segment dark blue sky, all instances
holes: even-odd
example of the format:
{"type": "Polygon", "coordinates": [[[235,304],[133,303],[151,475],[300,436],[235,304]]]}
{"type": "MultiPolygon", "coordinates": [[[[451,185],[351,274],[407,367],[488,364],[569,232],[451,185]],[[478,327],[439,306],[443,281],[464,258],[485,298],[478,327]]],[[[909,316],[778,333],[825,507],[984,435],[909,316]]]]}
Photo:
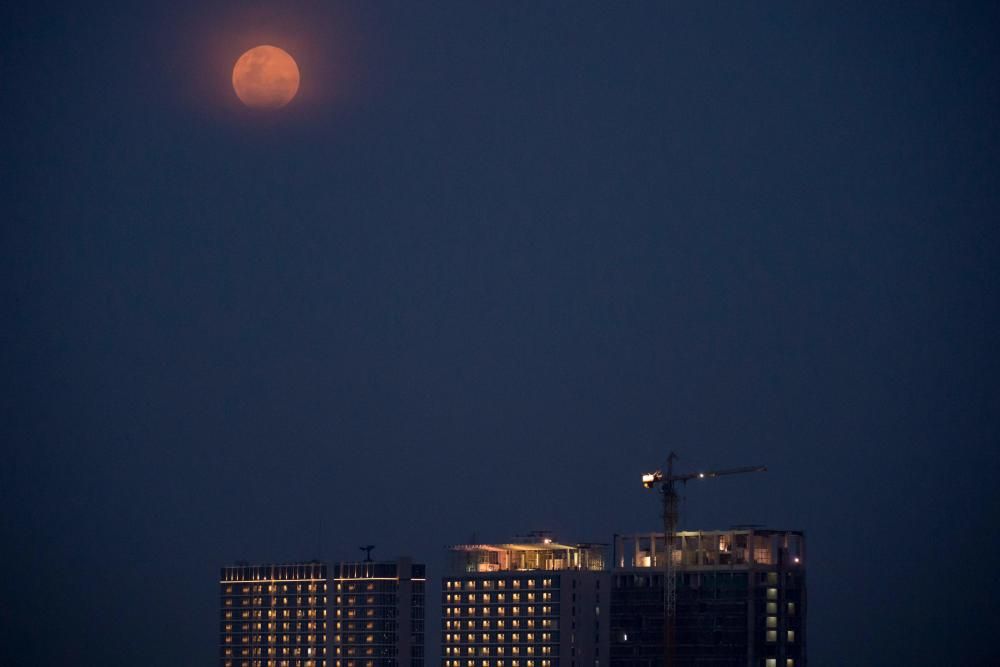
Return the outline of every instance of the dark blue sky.
{"type": "Polygon", "coordinates": [[[681,515],[685,528],[717,528],[745,522],[807,530],[809,540],[810,654],[813,665],[985,665],[996,632],[998,428],[998,252],[1000,248],[1000,12],[995,4],[906,2],[810,3],[224,3],[15,3],[0,12],[0,220],[0,501],[2,505],[0,664],[210,665],[216,658],[217,567],[230,561],[357,557],[359,544],[374,543],[383,557],[409,552],[440,572],[444,544],[549,528],[567,540],[610,540],[612,533],[657,528],[657,502],[638,482],[674,448],[688,469],[766,463],[771,472],[690,486],[681,515]],[[262,42],[284,46],[302,65],[302,95],[281,113],[250,113],[231,94],[228,69],[243,50],[262,42]]]}

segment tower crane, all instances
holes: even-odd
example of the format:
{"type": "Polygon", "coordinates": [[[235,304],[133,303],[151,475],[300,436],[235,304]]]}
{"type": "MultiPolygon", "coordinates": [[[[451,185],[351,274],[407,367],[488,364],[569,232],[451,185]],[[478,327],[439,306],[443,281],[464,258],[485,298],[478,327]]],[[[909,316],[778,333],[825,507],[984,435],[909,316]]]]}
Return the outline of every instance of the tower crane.
{"type": "Polygon", "coordinates": [[[649,490],[660,484],[662,500],[662,516],[664,524],[664,547],[665,551],[664,566],[664,667],[674,667],[676,630],[676,592],[675,569],[673,561],[673,546],[677,530],[679,511],[679,499],[676,487],[677,483],[686,484],[688,481],[713,478],[721,476],[766,471],[766,466],[751,466],[715,471],[675,474],[673,468],[673,462],[679,457],[673,452],[669,452],[665,474],[660,470],[642,475],[642,485],[649,490]]]}

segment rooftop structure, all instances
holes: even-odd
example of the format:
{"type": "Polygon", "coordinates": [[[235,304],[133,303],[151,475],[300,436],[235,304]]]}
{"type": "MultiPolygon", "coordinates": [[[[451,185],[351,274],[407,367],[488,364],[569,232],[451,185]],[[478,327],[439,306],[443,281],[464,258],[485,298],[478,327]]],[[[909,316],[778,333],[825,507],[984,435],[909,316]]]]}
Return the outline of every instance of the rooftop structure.
{"type": "MultiPolygon", "coordinates": [[[[805,535],[800,531],[769,530],[757,527],[741,527],[728,530],[704,531],[682,531],[675,534],[672,553],[677,601],[674,663],[679,667],[707,664],[747,665],[754,667],[804,667],[806,663],[806,628],[805,535]]],[[[610,667],[661,667],[664,654],[664,566],[666,555],[663,532],[629,536],[615,536],[611,577],[610,646],[610,667]]]]}
{"type": "Polygon", "coordinates": [[[519,541],[499,544],[463,544],[450,547],[450,571],[470,573],[542,570],[546,571],[575,570],[602,571],[606,568],[605,560],[606,544],[583,543],[565,544],[556,541],[546,533],[536,532],[519,541]]]}

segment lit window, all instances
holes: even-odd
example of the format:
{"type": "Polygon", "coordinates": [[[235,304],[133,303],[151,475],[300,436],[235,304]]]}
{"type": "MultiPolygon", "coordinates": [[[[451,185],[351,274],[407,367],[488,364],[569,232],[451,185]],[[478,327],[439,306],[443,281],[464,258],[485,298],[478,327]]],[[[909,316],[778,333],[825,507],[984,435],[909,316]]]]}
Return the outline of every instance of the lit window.
{"type": "Polygon", "coordinates": [[[767,616],[766,622],[767,628],[777,628],[777,617],[773,616],[767,616]]]}
{"type": "Polygon", "coordinates": [[[794,643],[795,641],[795,631],[793,630],[788,630],[787,633],[787,642],[790,643],[794,643]]]}
{"type": "Polygon", "coordinates": [[[765,667],[777,667],[777,659],[775,658],[767,658],[765,661],[765,667]]]}
{"type": "Polygon", "coordinates": [[[768,588],[767,591],[767,599],[770,600],[777,600],[777,588],[768,588]]]}
{"type": "Polygon", "coordinates": [[[766,642],[772,643],[777,641],[777,634],[775,630],[768,630],[766,634],[766,642]]]}

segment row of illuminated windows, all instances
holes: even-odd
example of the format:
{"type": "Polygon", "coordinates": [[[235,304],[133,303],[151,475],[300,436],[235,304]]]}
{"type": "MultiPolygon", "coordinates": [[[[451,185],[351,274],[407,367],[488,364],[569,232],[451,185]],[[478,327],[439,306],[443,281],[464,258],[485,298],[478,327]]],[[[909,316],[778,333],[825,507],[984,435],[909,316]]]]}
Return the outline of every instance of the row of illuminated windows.
{"type": "MultiPolygon", "coordinates": [[[[349,636],[340,641],[335,639],[334,643],[340,645],[348,645],[365,644],[379,646],[393,646],[397,644],[398,640],[398,635],[392,635],[380,634],[375,636],[373,641],[367,642],[362,639],[349,636]]],[[[423,643],[424,633],[422,628],[415,628],[413,632],[409,635],[414,643],[423,643]]],[[[333,637],[338,637],[338,634],[333,637]]]]}
{"type": "Polygon", "coordinates": [[[365,596],[364,601],[360,602],[358,597],[353,595],[344,597],[339,595],[335,599],[336,604],[357,605],[361,605],[390,604],[394,605],[398,603],[398,597],[394,594],[375,594],[365,596]]]}
{"type": "Polygon", "coordinates": [[[509,661],[502,659],[493,660],[485,659],[479,661],[470,659],[464,660],[444,660],[445,667],[551,667],[552,663],[550,659],[536,660],[531,659],[523,661],[517,659],[513,659],[509,661]]]}
{"type": "MultiPolygon", "coordinates": [[[[528,627],[532,627],[537,620],[526,616],[530,616],[537,615],[533,607],[527,607],[527,613],[522,613],[521,608],[517,607],[511,607],[509,615],[504,608],[497,608],[495,615],[498,617],[496,622],[502,626],[506,616],[513,616],[509,620],[513,627],[517,627],[520,622],[528,623],[528,627]]],[[[477,613],[483,617],[488,617],[494,614],[489,607],[469,607],[465,609],[465,616],[475,616],[477,613]]],[[[462,608],[445,607],[445,617],[458,617],[462,616],[462,608]]],[[[539,619],[540,623],[552,622],[550,618],[539,619]]],[[[543,612],[545,616],[558,616],[550,610],[547,614],[543,612]]]]}
{"type": "MultiPolygon", "coordinates": [[[[317,628],[318,624],[314,622],[305,623],[301,622],[285,622],[281,623],[271,622],[265,624],[260,622],[254,623],[246,623],[235,625],[231,623],[224,624],[223,631],[227,633],[243,633],[267,631],[272,632],[279,630],[286,632],[295,632],[302,634],[308,631],[314,632],[317,628]]],[[[322,627],[325,629],[325,622],[322,627]]]]}
{"type": "MultiPolygon", "coordinates": [[[[369,622],[364,623],[364,630],[371,630],[378,629],[389,632],[397,632],[399,625],[395,622],[384,621],[378,622],[369,622]]],[[[358,624],[353,622],[342,623],[341,621],[336,621],[335,627],[338,631],[343,630],[353,632],[358,632],[359,628],[358,624]]],[[[419,620],[411,620],[411,629],[423,628],[423,622],[419,620]]]]}
{"type": "Polygon", "coordinates": [[[342,617],[355,618],[361,616],[362,610],[365,617],[375,617],[378,615],[375,607],[368,607],[366,608],[349,608],[345,610],[339,608],[335,609],[335,615],[338,617],[342,617]]]}
{"type": "Polygon", "coordinates": [[[462,607],[446,607],[446,615],[461,615],[463,609],[465,609],[465,613],[473,616],[476,612],[471,610],[478,609],[480,614],[486,616],[490,615],[495,612],[496,616],[502,616],[535,615],[539,613],[543,615],[558,615],[558,611],[548,604],[543,605],[539,607],[532,604],[523,608],[515,605],[498,606],[493,609],[486,606],[472,606],[462,605],[462,607]]]}
{"type": "Polygon", "coordinates": [[[394,592],[398,590],[399,582],[395,580],[390,581],[367,581],[363,583],[359,581],[336,582],[336,589],[338,592],[343,591],[353,592],[357,591],[376,592],[394,592]]]}
{"type": "MultiPolygon", "coordinates": [[[[372,582],[370,581],[363,584],[359,582],[337,582],[334,589],[339,593],[343,592],[350,593],[370,593],[393,594],[398,593],[401,587],[398,581],[380,581],[372,582]]],[[[410,584],[411,589],[414,593],[423,594],[425,587],[425,583],[421,581],[412,581],[410,584]]]]}
{"type": "Polygon", "coordinates": [[[243,648],[237,654],[232,647],[225,647],[223,651],[223,657],[241,656],[246,657],[259,656],[276,657],[281,656],[304,657],[326,656],[326,648],[322,647],[269,647],[265,649],[259,648],[243,648]]]}
{"type": "MultiPolygon", "coordinates": [[[[464,596],[464,601],[470,604],[481,603],[488,604],[494,600],[499,603],[504,603],[507,599],[507,593],[499,592],[494,595],[490,593],[481,593],[483,594],[469,593],[464,594],[457,593],[453,594],[449,593],[445,593],[445,602],[454,603],[462,603],[464,596]]],[[[539,594],[542,600],[553,600],[552,592],[545,592],[538,594],[534,592],[529,592],[524,594],[525,599],[530,602],[534,602],[539,594]]],[[[510,600],[514,602],[520,602],[522,598],[522,594],[518,592],[514,592],[510,594],[510,600]]]]}
{"type": "Polygon", "coordinates": [[[223,602],[224,606],[302,606],[306,605],[313,606],[320,604],[321,599],[323,605],[327,604],[327,596],[298,596],[291,598],[284,596],[281,597],[275,596],[268,597],[264,596],[228,596],[223,598],[223,602]]]}
{"type": "Polygon", "coordinates": [[[392,643],[396,641],[397,634],[393,633],[379,633],[379,635],[371,634],[355,633],[357,634],[334,635],[334,641],[337,643],[376,643],[378,638],[378,643],[392,643]]]}
{"type": "Polygon", "coordinates": [[[529,578],[527,579],[514,579],[509,581],[505,579],[491,580],[493,579],[470,579],[465,581],[457,580],[449,580],[445,581],[445,588],[449,590],[456,589],[476,590],[478,586],[480,590],[504,589],[508,587],[515,589],[522,588],[534,588],[539,585],[544,588],[549,588],[558,587],[558,579],[546,578],[539,580],[535,578],[529,578]]]}
{"type": "Polygon", "coordinates": [[[362,652],[359,648],[353,647],[348,647],[342,648],[338,646],[334,649],[337,656],[346,655],[350,657],[362,655],[367,656],[391,657],[397,654],[397,645],[392,645],[387,645],[376,648],[374,647],[366,647],[362,652]]]}
{"type": "Polygon", "coordinates": [[[250,634],[245,635],[225,635],[223,638],[223,644],[276,644],[289,645],[307,643],[305,644],[326,643],[326,635],[314,635],[260,634],[256,635],[250,634]]]}
{"type": "MultiPolygon", "coordinates": [[[[769,643],[773,643],[777,642],[778,634],[776,630],[766,630],[766,641],[769,643]]],[[[796,634],[794,630],[787,630],[785,634],[785,639],[787,643],[794,643],[795,641],[796,634]]]]}
{"type": "MultiPolygon", "coordinates": [[[[243,618],[267,618],[271,619],[278,618],[325,618],[327,613],[326,609],[308,608],[300,608],[294,609],[290,608],[280,609],[258,606],[254,610],[248,609],[243,610],[240,617],[243,618]]],[[[225,619],[232,618],[231,614],[234,613],[230,610],[223,611],[225,619]]]]}
{"type": "MultiPolygon", "coordinates": [[[[764,667],[778,667],[778,658],[766,658],[764,662],[764,667]]],[[[784,663],[785,667],[795,667],[795,660],[791,658],[787,658],[784,663]]]]}
{"type": "Polygon", "coordinates": [[[326,663],[325,659],[316,660],[312,659],[300,660],[296,659],[292,660],[285,659],[281,660],[236,660],[228,659],[223,662],[224,667],[326,667],[326,663]]]}
{"type": "MultiPolygon", "coordinates": [[[[444,636],[445,642],[449,642],[461,643],[463,640],[468,643],[478,643],[476,642],[489,643],[492,641],[498,643],[503,643],[509,640],[514,643],[519,643],[522,639],[522,634],[516,632],[508,634],[502,632],[493,634],[484,632],[478,635],[474,633],[446,633],[444,636]]],[[[551,642],[553,637],[552,633],[548,632],[537,633],[529,632],[523,635],[525,641],[530,643],[535,642],[536,638],[543,642],[551,642]]]]}
{"type": "MultiPolygon", "coordinates": [[[[271,619],[275,619],[279,617],[277,610],[261,610],[263,609],[249,610],[245,609],[237,613],[232,610],[225,610],[223,614],[224,620],[231,620],[235,618],[244,620],[261,619],[266,618],[271,619]]],[[[319,628],[326,629],[326,621],[319,621],[311,620],[306,622],[306,628],[312,630],[319,628]]],[[[303,615],[303,610],[298,610],[296,618],[315,617],[315,614],[307,615],[303,615]]],[[[290,618],[289,614],[286,613],[280,616],[283,618],[290,618]]],[[[298,629],[301,629],[301,624],[305,621],[299,621],[298,629]]],[[[325,617],[325,610],[319,610],[323,612],[320,616],[325,617]]]]}
{"type": "Polygon", "coordinates": [[[366,647],[362,649],[358,647],[336,647],[335,652],[337,656],[345,655],[348,657],[355,657],[359,656],[385,658],[389,658],[398,654],[398,648],[394,645],[386,645],[377,647],[366,647]]]}
{"type": "MultiPolygon", "coordinates": [[[[491,655],[491,651],[498,656],[503,656],[508,649],[503,646],[492,647],[484,646],[468,646],[463,651],[462,647],[445,647],[445,656],[459,656],[463,654],[470,656],[478,655],[483,656],[487,656],[491,655]]],[[[551,655],[553,652],[553,646],[545,646],[537,647],[529,645],[525,647],[513,646],[509,648],[509,654],[516,656],[522,653],[529,655],[534,655],[537,653],[544,655],[551,655]]]]}
{"type": "Polygon", "coordinates": [[[342,623],[338,620],[334,626],[339,630],[343,628],[347,631],[352,631],[356,632],[370,630],[375,630],[377,625],[379,629],[395,631],[398,627],[397,622],[383,621],[379,622],[371,621],[367,621],[363,623],[352,622],[342,623]]]}
{"type": "MultiPolygon", "coordinates": [[[[516,628],[520,628],[522,624],[520,619],[512,619],[508,622],[503,619],[499,619],[492,621],[488,619],[481,620],[483,621],[469,620],[465,621],[465,629],[481,629],[488,630],[495,626],[498,629],[503,629],[507,627],[516,628]]],[[[546,629],[556,629],[559,623],[554,619],[545,618],[538,621],[531,619],[525,620],[523,624],[527,629],[533,629],[537,626],[546,629]]],[[[462,620],[445,620],[445,629],[452,630],[450,629],[459,630],[464,626],[462,620]]]]}
{"type": "Polygon", "coordinates": [[[309,582],[311,583],[298,583],[290,586],[288,583],[280,584],[274,583],[264,584],[260,583],[252,584],[245,583],[241,585],[226,584],[222,587],[225,594],[242,594],[261,593],[265,592],[273,594],[277,593],[300,592],[311,592],[315,593],[320,591],[327,592],[327,583],[309,582]]]}
{"type": "Polygon", "coordinates": [[[321,564],[308,564],[306,565],[252,566],[235,566],[222,568],[222,574],[221,579],[226,582],[271,581],[303,581],[322,580],[326,579],[326,566],[321,564]]]}

